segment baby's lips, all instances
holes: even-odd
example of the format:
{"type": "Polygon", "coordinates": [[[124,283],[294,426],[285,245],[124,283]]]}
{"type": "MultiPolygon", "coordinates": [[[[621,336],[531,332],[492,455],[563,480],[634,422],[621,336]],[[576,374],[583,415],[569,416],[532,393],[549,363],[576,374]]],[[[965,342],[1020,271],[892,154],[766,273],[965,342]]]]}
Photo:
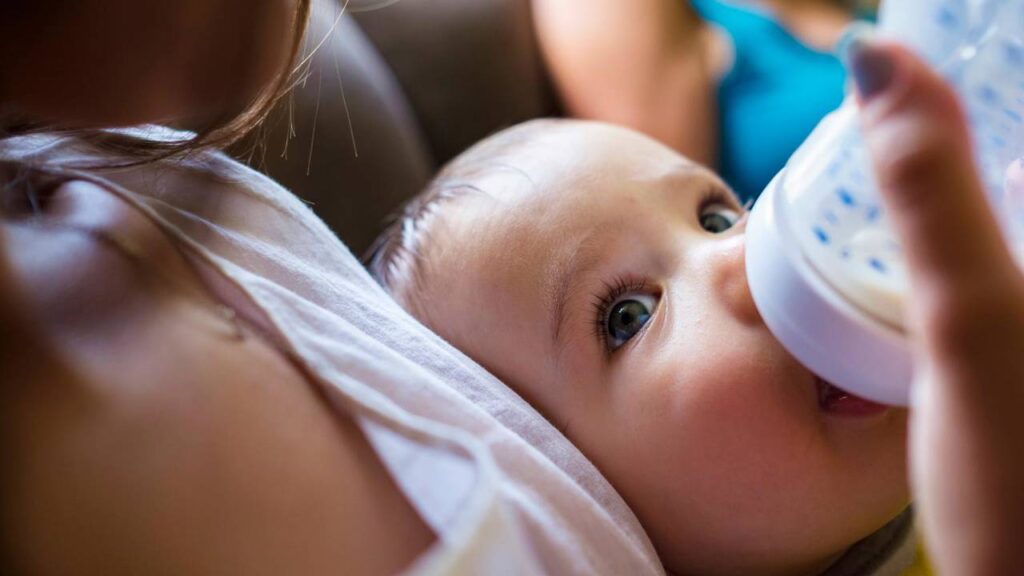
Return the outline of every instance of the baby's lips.
{"type": "Polygon", "coordinates": [[[888,407],[849,393],[818,377],[816,379],[819,408],[826,413],[853,418],[871,416],[886,412],[888,407]]]}

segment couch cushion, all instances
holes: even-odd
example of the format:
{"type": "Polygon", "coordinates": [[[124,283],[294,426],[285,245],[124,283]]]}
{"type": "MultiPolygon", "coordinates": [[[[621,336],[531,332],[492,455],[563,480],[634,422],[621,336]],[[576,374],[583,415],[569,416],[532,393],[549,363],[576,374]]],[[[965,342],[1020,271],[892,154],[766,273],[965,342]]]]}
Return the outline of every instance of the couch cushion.
{"type": "Polygon", "coordinates": [[[303,82],[297,86],[277,115],[269,121],[261,139],[265,147],[248,161],[306,200],[357,255],[364,252],[383,228],[386,218],[421,189],[441,165],[477,141],[502,128],[536,117],[558,115],[558,106],[541,61],[533,29],[529,0],[368,0],[356,5],[380,9],[345,14],[333,29],[342,0],[317,0],[307,36],[307,51],[318,45],[303,82]]]}
{"type": "Polygon", "coordinates": [[[426,185],[436,165],[408,102],[386,63],[349,15],[337,20],[337,3],[316,2],[307,37],[307,52],[323,41],[310,62],[305,81],[299,84],[267,125],[261,139],[265,147],[248,161],[307,201],[357,255],[365,251],[382,228],[386,217],[426,185]]]}
{"type": "Polygon", "coordinates": [[[555,115],[559,112],[552,87],[545,72],[534,33],[529,0],[403,0],[381,9],[356,14],[356,19],[390,66],[416,114],[435,161],[444,163],[477,141],[497,130],[532,118],[555,115]]]}

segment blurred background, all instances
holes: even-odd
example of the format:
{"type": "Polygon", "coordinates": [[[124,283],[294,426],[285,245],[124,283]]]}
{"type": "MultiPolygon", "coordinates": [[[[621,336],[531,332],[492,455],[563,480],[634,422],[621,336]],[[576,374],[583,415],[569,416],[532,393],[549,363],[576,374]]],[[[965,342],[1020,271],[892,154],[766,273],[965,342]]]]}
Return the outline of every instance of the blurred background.
{"type": "MultiPolygon", "coordinates": [[[[261,131],[235,150],[238,157],[265,172],[308,202],[358,257],[364,254],[391,214],[418,192],[444,163],[492,132],[533,118],[559,116],[565,111],[546,66],[539,39],[533,5],[550,19],[551,7],[563,19],[557,33],[596,65],[596,82],[580,88],[598,108],[608,103],[609,111],[584,116],[608,119],[625,89],[632,88],[632,105],[646,120],[626,124],[650,133],[666,126],[699,134],[699,123],[713,123],[708,143],[718,171],[746,202],[754,199],[824,115],[838,106],[844,95],[845,71],[832,49],[852,21],[875,18],[876,0],[684,0],[630,4],[546,3],[530,0],[316,0],[304,51],[309,57],[299,68],[296,87],[261,131]],[[638,63],[631,48],[649,38],[641,25],[631,26],[634,36],[616,28],[615,21],[588,18],[600,10],[635,20],[640,9],[653,18],[642,22],[660,29],[666,18],[703,22],[722,39],[722,69],[718,75],[704,80],[714,105],[700,108],[700,92],[681,97],[659,70],[640,89],[615,74],[630,75],[638,63]],[[575,33],[596,21],[609,24],[607,34],[600,25],[594,38],[575,33]],[[664,87],[669,96],[658,109],[645,96],[664,87]],[[674,113],[689,107],[689,118],[674,113]]],[[[668,46],[670,59],[694,48],[692,43],[668,46]]],[[[704,46],[713,55],[720,45],[711,40],[704,46]]]]}

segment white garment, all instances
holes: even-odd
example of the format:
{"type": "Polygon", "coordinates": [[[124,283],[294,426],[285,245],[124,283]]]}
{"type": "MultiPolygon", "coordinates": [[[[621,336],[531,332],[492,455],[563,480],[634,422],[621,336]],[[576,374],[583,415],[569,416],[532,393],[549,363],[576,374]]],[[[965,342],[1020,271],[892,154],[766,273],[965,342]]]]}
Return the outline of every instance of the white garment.
{"type": "MultiPolygon", "coordinates": [[[[588,460],[528,404],[494,377],[411,318],[372,280],[352,254],[300,200],[270,180],[220,154],[203,154],[183,160],[114,171],[75,171],[75,163],[110,163],[119,159],[75,140],[33,136],[0,141],[0,159],[22,161],[77,175],[103,185],[148,213],[176,240],[190,247],[239,285],[273,322],[292,352],[322,384],[336,409],[354,416],[414,507],[439,536],[437,542],[408,571],[415,574],[664,574],[653,548],[631,510],[588,460]]],[[[155,130],[149,137],[165,137],[165,131],[155,130]]],[[[338,194],[346,193],[344,183],[338,182],[338,194]]]]}

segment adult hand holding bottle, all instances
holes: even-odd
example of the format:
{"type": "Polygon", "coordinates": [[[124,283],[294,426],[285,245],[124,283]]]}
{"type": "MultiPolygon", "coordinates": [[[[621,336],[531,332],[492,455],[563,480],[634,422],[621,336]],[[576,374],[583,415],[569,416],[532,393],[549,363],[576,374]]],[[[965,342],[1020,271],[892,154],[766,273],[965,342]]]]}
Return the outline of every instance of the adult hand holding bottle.
{"type": "Polygon", "coordinates": [[[944,574],[1024,574],[1024,552],[1018,544],[1024,529],[1024,276],[1008,247],[985,196],[973,160],[965,115],[956,96],[940,77],[909,52],[896,46],[862,40],[852,48],[851,67],[861,100],[863,127],[883,198],[904,247],[911,285],[906,324],[914,345],[916,378],[912,392],[910,464],[915,495],[931,557],[944,574]]]}

